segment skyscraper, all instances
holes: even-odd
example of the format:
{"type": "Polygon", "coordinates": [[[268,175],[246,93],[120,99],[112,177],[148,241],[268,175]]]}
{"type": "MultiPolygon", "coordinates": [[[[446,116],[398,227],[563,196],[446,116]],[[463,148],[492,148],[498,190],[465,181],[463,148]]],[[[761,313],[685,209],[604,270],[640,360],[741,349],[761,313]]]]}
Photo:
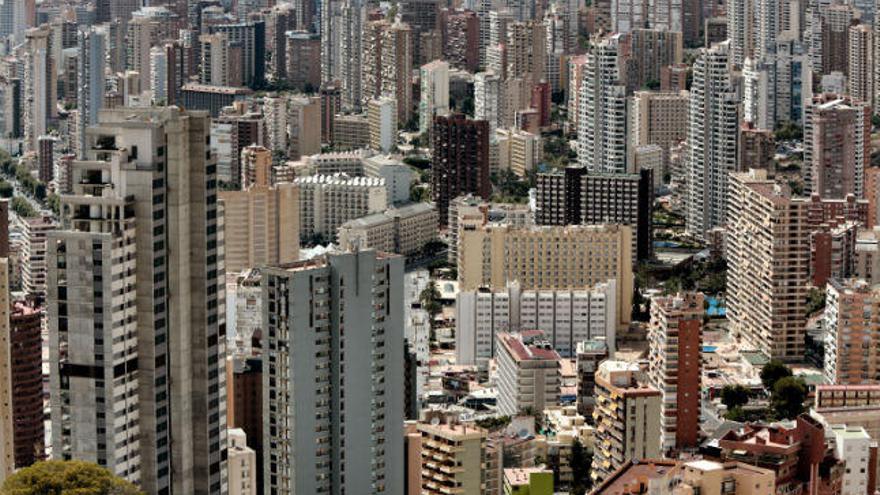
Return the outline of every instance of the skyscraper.
{"type": "Polygon", "coordinates": [[[53,451],[58,457],[90,460],[104,465],[117,474],[139,483],[147,493],[225,494],[226,448],[225,348],[224,271],[216,198],[217,188],[216,165],[210,161],[207,114],[170,107],[102,111],[98,124],[87,131],[87,161],[73,162],[73,194],[62,198],[61,215],[62,228],[48,239],[49,279],[48,305],[51,357],[53,451]]]}
{"type": "Polygon", "coordinates": [[[420,71],[421,86],[419,108],[419,131],[423,133],[428,132],[432,125],[434,116],[439,115],[446,115],[449,111],[449,62],[438,60],[422,66],[420,71]]]}
{"type": "Polygon", "coordinates": [[[449,204],[457,196],[469,193],[477,194],[487,200],[491,192],[489,165],[489,126],[487,121],[467,119],[463,114],[453,114],[447,117],[441,116],[434,117],[432,137],[433,143],[432,180],[432,194],[437,207],[441,226],[447,225],[449,204]]]}
{"type": "Polygon", "coordinates": [[[688,137],[686,209],[686,228],[689,233],[700,238],[710,229],[724,225],[726,218],[726,201],[728,173],[736,171],[739,99],[736,94],[731,79],[728,55],[729,41],[702,50],[694,65],[694,75],[690,95],[688,137]]]}
{"type": "Polygon", "coordinates": [[[490,141],[495,141],[495,131],[502,123],[503,109],[501,79],[499,75],[491,71],[476,73],[474,77],[474,87],[475,119],[488,121],[489,127],[489,137],[490,141]]]}
{"type": "Polygon", "coordinates": [[[625,49],[626,37],[619,33],[600,40],[587,55],[581,92],[578,122],[578,163],[591,172],[622,173],[627,171],[627,147],[626,88],[621,76],[619,58],[625,49]]]}
{"type": "Polygon", "coordinates": [[[849,28],[848,53],[848,92],[854,101],[872,105],[875,91],[874,70],[875,43],[873,30],[871,26],[864,24],[857,24],[849,28]]]}
{"type": "MultiPolygon", "coordinates": [[[[105,69],[106,36],[104,32],[93,28],[81,29],[77,34],[78,51],[77,64],[77,108],[78,112],[77,127],[77,146],[79,159],[85,159],[86,128],[97,123],[99,110],[103,107],[105,69]]],[[[166,62],[165,67],[166,73],[168,68],[166,62]]]]}
{"type": "Polygon", "coordinates": [[[815,95],[811,105],[807,106],[805,117],[804,144],[804,162],[807,166],[804,174],[805,190],[809,193],[817,193],[823,198],[841,199],[850,193],[860,197],[864,194],[864,172],[870,165],[871,108],[866,104],[855,102],[849,96],[830,94],[815,95]]]}
{"type": "Polygon", "coordinates": [[[403,345],[403,258],[369,251],[335,253],[312,259],[266,269],[263,274],[263,289],[268,310],[264,312],[264,345],[266,362],[263,374],[264,447],[266,451],[264,468],[267,491],[281,495],[307,493],[365,493],[399,495],[403,494],[403,345]]]}
{"type": "Polygon", "coordinates": [[[728,315],[732,331],[740,336],[744,344],[771,357],[791,360],[803,358],[804,344],[805,307],[809,282],[810,239],[806,216],[807,200],[793,200],[787,187],[779,186],[766,179],[766,171],[756,170],[752,172],[732,174],[728,192],[731,222],[727,225],[729,244],[726,248],[730,267],[728,278],[728,315]]]}
{"type": "Polygon", "coordinates": [[[700,429],[702,341],[703,295],[699,293],[682,293],[671,296],[653,298],[651,302],[651,318],[648,330],[649,356],[649,377],[653,386],[662,392],[661,448],[665,451],[693,448],[698,445],[700,429]]]}

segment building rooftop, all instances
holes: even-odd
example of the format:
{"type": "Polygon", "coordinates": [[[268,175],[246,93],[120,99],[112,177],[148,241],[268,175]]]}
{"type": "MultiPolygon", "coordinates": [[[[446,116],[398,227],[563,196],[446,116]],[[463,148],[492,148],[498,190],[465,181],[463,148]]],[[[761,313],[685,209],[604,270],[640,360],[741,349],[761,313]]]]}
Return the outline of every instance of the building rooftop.
{"type": "Polygon", "coordinates": [[[501,333],[497,337],[509,351],[512,357],[518,361],[554,361],[558,362],[560,358],[559,354],[548,344],[541,343],[532,345],[528,345],[524,344],[520,337],[511,334],[501,333]]]}
{"type": "Polygon", "coordinates": [[[294,183],[299,184],[316,184],[337,185],[352,186],[375,187],[385,187],[385,179],[373,177],[353,176],[343,173],[336,173],[332,175],[315,175],[303,177],[298,177],[294,178],[294,183]]]}
{"type": "Polygon", "coordinates": [[[505,481],[508,485],[515,486],[519,486],[528,485],[532,474],[539,474],[543,473],[552,475],[553,471],[540,467],[528,467],[524,468],[504,468],[504,475],[505,481]]]}
{"type": "Polygon", "coordinates": [[[674,474],[674,472],[680,469],[679,461],[654,459],[637,461],[629,460],[597,487],[595,487],[592,493],[604,495],[617,495],[648,494],[648,482],[668,477],[674,474]]]}

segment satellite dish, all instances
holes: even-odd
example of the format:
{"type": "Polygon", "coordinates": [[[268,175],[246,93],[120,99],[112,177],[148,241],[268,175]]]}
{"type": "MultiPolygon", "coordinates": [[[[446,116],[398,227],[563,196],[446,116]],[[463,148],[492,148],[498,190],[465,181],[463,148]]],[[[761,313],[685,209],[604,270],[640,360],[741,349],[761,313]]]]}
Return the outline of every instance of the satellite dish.
{"type": "Polygon", "coordinates": [[[519,437],[524,439],[529,437],[530,436],[528,431],[525,429],[521,429],[518,434],[519,437]]]}
{"type": "Polygon", "coordinates": [[[434,417],[431,421],[431,425],[436,426],[437,426],[440,424],[440,420],[438,417],[434,417]]]}

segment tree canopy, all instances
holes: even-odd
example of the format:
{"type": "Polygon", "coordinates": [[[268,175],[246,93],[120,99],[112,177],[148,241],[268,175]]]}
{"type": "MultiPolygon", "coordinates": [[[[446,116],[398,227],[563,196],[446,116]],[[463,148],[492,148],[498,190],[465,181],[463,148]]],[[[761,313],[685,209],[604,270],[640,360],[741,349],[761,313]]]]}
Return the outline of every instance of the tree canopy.
{"type": "Polygon", "coordinates": [[[132,483],[114,475],[106,469],[92,463],[81,461],[44,461],[20,470],[9,477],[3,485],[2,490],[2,495],[143,495],[132,483]]]}
{"type": "Polygon", "coordinates": [[[776,359],[772,359],[763,367],[760,373],[760,376],[762,383],[767,390],[772,393],[774,391],[774,387],[777,381],[783,378],[792,376],[792,371],[782,362],[776,359]]]}
{"type": "Polygon", "coordinates": [[[788,376],[778,380],[774,385],[771,403],[778,417],[784,419],[794,419],[805,411],[804,402],[807,397],[807,387],[803,379],[798,377],[788,376]]]}
{"type": "Polygon", "coordinates": [[[741,385],[725,385],[721,393],[721,402],[730,410],[747,405],[749,398],[749,390],[745,387],[741,385]]]}

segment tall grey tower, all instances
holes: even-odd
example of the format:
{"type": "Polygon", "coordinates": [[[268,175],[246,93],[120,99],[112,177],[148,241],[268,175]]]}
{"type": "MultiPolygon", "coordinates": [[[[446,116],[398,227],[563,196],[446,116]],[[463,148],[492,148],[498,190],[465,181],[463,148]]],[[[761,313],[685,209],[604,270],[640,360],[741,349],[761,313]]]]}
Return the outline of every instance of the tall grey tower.
{"type": "Polygon", "coordinates": [[[103,104],[105,68],[106,33],[92,27],[85,29],[81,29],[77,35],[78,52],[77,65],[77,107],[78,111],[77,130],[77,158],[85,160],[85,140],[86,128],[97,123],[99,111],[103,104]]]}
{"type": "Polygon", "coordinates": [[[97,125],[87,128],[85,158],[73,164],[74,193],[61,196],[61,228],[47,240],[49,328],[50,332],[53,452],[56,457],[96,461],[137,482],[147,494],[226,494],[225,304],[222,225],[218,218],[216,165],[210,157],[208,134],[210,119],[205,112],[186,112],[176,107],[126,108],[102,111],[97,125]]]}
{"type": "Polygon", "coordinates": [[[403,358],[403,259],[399,256],[363,251],[354,253],[334,254],[267,269],[263,274],[264,343],[263,402],[266,493],[282,495],[324,493],[334,495],[361,493],[399,495],[403,493],[403,358]]]}

